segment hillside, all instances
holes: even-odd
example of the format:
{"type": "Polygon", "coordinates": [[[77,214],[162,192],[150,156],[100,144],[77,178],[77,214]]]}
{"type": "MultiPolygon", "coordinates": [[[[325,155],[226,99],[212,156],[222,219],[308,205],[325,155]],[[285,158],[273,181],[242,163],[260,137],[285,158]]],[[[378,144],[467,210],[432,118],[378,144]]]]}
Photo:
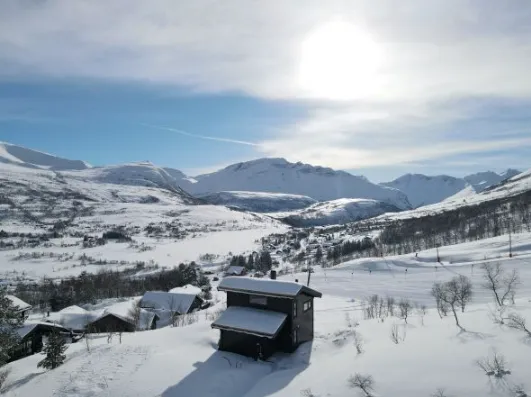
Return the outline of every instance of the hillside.
{"type": "MultiPolygon", "coordinates": [[[[420,252],[418,259],[410,255],[368,260],[358,259],[330,269],[316,269],[311,280],[311,287],[323,292],[323,298],[315,300],[315,336],[313,342],[303,345],[292,355],[278,354],[263,362],[217,350],[219,331],[211,329],[210,324],[224,307],[225,294],[214,290],[219,303],[197,317],[196,323],[187,326],[124,334],[120,343],[116,335],[109,343],[104,335],[89,338],[90,353],[83,342],[69,345],[66,363],[57,369],[45,371],[36,367],[42,356],[36,355],[8,364],[11,371],[4,392],[6,396],[30,397],[39,394],[46,395],[87,397],[91,396],[166,397],[198,396],[205,397],[273,397],[318,396],[342,397],[358,395],[358,391],[350,387],[349,378],[357,373],[373,377],[375,394],[383,396],[420,397],[435,395],[437,389],[444,389],[445,396],[493,397],[524,396],[515,392],[518,388],[528,394],[531,386],[528,374],[529,362],[529,339],[524,332],[494,323],[492,319],[493,297],[482,285],[483,281],[479,262],[467,254],[486,250],[487,254],[499,249],[500,241],[490,241],[490,245],[476,246],[454,246],[452,252],[459,260],[437,270],[433,252],[420,252]],[[474,294],[471,302],[458,316],[464,330],[457,329],[452,314],[439,318],[430,291],[433,281],[447,281],[457,274],[471,276],[474,294]],[[367,318],[365,298],[375,294],[382,297],[406,298],[419,307],[411,312],[406,323],[396,311],[394,316],[384,311],[380,318],[367,318]],[[506,369],[511,372],[500,378],[487,376],[475,362],[496,352],[505,358],[506,369]],[[393,342],[391,336],[393,328],[398,333],[398,342],[393,342]],[[361,346],[361,353],[357,352],[356,345],[361,346]]],[[[531,272],[525,258],[499,260],[506,269],[519,271],[522,283],[517,292],[515,304],[508,307],[507,311],[519,314],[529,322],[531,318],[531,272]]],[[[305,277],[305,273],[296,273],[280,278],[291,281],[305,277]]]]}
{"type": "Polygon", "coordinates": [[[401,209],[408,209],[410,205],[405,195],[398,190],[374,184],[363,177],[352,175],[346,172],[299,163],[291,163],[283,159],[265,158],[247,162],[235,164],[216,172],[195,177],[196,183],[191,183],[180,185],[183,189],[195,195],[205,195],[222,191],[248,191],[278,193],[301,195],[307,196],[319,201],[325,201],[343,198],[361,198],[378,200],[395,206],[401,209]]]}
{"type": "Polygon", "coordinates": [[[396,212],[400,209],[389,204],[383,203],[376,200],[360,199],[339,199],[330,201],[317,203],[301,210],[280,214],[271,214],[278,218],[293,226],[300,227],[322,226],[348,223],[378,216],[384,213],[396,212]]]}
{"type": "Polygon", "coordinates": [[[17,165],[30,168],[37,168],[55,170],[81,170],[90,168],[90,165],[81,160],[70,160],[20,146],[10,144],[4,142],[0,142],[0,163],[17,165]]]}
{"type": "Polygon", "coordinates": [[[315,199],[305,196],[289,194],[256,192],[230,191],[210,194],[201,197],[201,199],[211,204],[218,205],[222,205],[243,210],[255,212],[274,212],[295,210],[308,207],[317,202],[315,199]]]}
{"type": "MultiPolygon", "coordinates": [[[[195,205],[196,200],[177,188],[170,189],[140,180],[136,186],[120,184],[113,174],[102,173],[100,169],[70,172],[59,172],[6,164],[0,164],[0,275],[0,279],[37,280],[44,276],[57,278],[78,274],[83,271],[96,272],[102,269],[124,269],[147,266],[172,267],[184,261],[198,261],[207,266],[224,261],[230,251],[239,252],[258,249],[260,238],[274,232],[285,232],[287,227],[267,216],[231,210],[223,206],[195,205]],[[118,231],[126,237],[127,241],[99,240],[105,232],[118,231]],[[200,257],[210,253],[209,261],[202,261],[200,257]]],[[[160,170],[142,166],[141,170],[151,169],[150,177],[161,176],[160,183],[166,182],[160,170]]]]}

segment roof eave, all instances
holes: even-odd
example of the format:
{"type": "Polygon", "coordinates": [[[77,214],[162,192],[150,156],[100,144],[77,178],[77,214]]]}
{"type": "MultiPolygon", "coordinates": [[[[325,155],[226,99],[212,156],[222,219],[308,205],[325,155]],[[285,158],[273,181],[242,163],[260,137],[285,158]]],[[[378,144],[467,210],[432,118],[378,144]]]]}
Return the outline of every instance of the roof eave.
{"type": "Polygon", "coordinates": [[[219,325],[215,324],[216,323],[211,324],[211,327],[217,329],[239,333],[242,333],[256,336],[260,337],[264,337],[269,339],[273,339],[277,337],[280,331],[280,330],[284,324],[284,321],[281,326],[279,328],[274,334],[270,334],[262,333],[250,330],[231,327],[219,325]]]}
{"type": "Polygon", "coordinates": [[[276,297],[281,298],[293,299],[299,294],[289,294],[291,295],[284,294],[280,294],[268,293],[259,291],[251,290],[239,289],[223,287],[217,287],[218,291],[231,292],[239,293],[256,295],[259,296],[276,297]]]}

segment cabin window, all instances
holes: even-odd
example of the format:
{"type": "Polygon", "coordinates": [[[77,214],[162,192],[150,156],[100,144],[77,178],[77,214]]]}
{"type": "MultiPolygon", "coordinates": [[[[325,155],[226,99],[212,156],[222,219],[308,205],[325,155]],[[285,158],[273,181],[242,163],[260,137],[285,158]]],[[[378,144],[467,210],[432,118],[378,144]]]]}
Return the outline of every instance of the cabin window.
{"type": "Polygon", "coordinates": [[[297,302],[298,301],[294,300],[293,305],[293,318],[297,317],[297,302]]]}
{"type": "Polygon", "coordinates": [[[304,302],[303,307],[303,311],[306,312],[312,308],[312,300],[307,300],[309,301],[304,302]]]}
{"type": "Polygon", "coordinates": [[[293,344],[297,344],[298,342],[298,325],[295,329],[294,327],[293,334],[293,344]]]}
{"type": "Polygon", "coordinates": [[[249,303],[251,304],[265,306],[267,305],[267,297],[254,295],[250,295],[249,298],[249,303]]]}

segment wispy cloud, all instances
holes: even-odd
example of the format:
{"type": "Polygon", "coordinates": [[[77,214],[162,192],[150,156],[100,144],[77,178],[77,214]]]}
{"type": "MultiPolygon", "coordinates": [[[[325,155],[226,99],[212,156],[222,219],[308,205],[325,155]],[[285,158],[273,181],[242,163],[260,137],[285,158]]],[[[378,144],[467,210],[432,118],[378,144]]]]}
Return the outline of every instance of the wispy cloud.
{"type": "Polygon", "coordinates": [[[143,126],[156,129],[174,132],[178,134],[195,138],[220,142],[231,143],[250,146],[258,146],[258,144],[252,142],[239,140],[235,139],[221,137],[209,136],[193,133],[178,129],[162,126],[153,125],[147,124],[142,124],[143,126]]]}

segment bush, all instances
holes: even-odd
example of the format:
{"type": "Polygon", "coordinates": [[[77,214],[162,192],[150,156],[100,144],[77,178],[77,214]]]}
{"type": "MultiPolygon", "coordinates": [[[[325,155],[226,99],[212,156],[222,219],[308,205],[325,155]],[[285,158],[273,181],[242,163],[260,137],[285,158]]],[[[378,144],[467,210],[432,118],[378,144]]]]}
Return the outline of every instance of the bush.
{"type": "Polygon", "coordinates": [[[6,381],[11,371],[11,370],[7,368],[5,369],[1,369],[0,372],[0,392],[2,391],[6,381]]]}
{"type": "Polygon", "coordinates": [[[497,352],[496,350],[493,350],[490,357],[483,358],[476,361],[477,366],[483,370],[487,376],[494,376],[498,378],[502,378],[507,375],[512,373],[507,368],[507,363],[505,357],[497,352]]]}
{"type": "Polygon", "coordinates": [[[373,397],[374,387],[374,381],[372,375],[362,375],[357,373],[349,378],[348,382],[351,388],[356,388],[363,392],[366,397],[373,397]]]}

